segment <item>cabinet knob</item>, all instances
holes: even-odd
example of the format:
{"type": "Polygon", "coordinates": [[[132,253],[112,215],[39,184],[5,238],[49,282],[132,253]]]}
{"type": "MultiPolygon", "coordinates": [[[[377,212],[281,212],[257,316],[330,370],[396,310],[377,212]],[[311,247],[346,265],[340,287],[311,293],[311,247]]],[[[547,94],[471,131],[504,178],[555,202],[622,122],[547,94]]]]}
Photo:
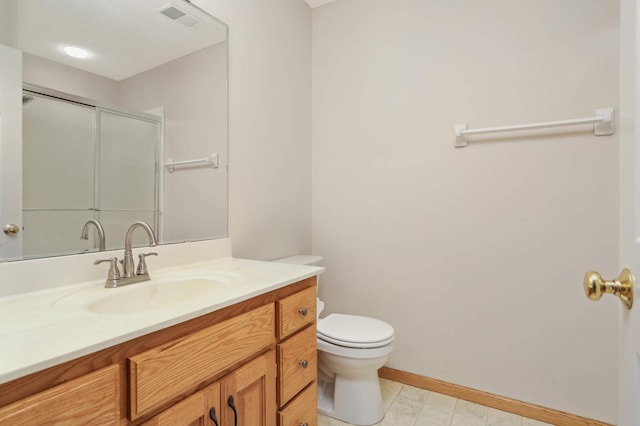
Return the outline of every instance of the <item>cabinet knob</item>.
{"type": "Polygon", "coordinates": [[[304,308],[299,309],[298,313],[304,317],[306,317],[308,314],[308,310],[306,307],[304,308]]]}
{"type": "Polygon", "coordinates": [[[300,426],[309,426],[307,422],[303,422],[305,423],[300,423],[300,426]]]}
{"type": "Polygon", "coordinates": [[[303,360],[299,362],[299,365],[303,368],[307,368],[309,363],[308,362],[307,360],[303,360]]]}

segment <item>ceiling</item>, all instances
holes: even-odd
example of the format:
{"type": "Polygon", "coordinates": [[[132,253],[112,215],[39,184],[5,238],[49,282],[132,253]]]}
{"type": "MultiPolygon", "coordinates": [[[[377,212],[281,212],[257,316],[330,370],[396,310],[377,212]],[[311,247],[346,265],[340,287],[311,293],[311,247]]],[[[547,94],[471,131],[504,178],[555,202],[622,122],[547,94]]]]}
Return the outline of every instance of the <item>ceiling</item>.
{"type": "Polygon", "coordinates": [[[120,0],[99,1],[55,0],[16,1],[15,46],[23,51],[118,81],[140,73],[217,43],[226,39],[227,27],[206,13],[182,0],[148,0],[142,1],[120,0]],[[168,6],[174,6],[199,22],[194,27],[188,27],[159,13],[168,6]],[[90,58],[81,60],[69,57],[61,51],[62,45],[76,45],[89,50],[93,54],[90,58]]]}
{"type": "Polygon", "coordinates": [[[306,3],[312,8],[320,7],[321,6],[332,2],[336,0],[305,0],[306,3]]]}

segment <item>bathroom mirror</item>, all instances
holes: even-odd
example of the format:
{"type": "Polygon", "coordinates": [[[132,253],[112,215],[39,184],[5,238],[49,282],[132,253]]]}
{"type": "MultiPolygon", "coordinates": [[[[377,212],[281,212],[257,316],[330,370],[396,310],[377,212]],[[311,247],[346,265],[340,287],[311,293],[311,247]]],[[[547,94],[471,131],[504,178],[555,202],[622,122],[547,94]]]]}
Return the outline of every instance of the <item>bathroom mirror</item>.
{"type": "MultiPolygon", "coordinates": [[[[105,249],[123,248],[125,231],[133,221],[143,220],[153,227],[161,244],[227,237],[228,86],[228,26],[186,0],[147,0],[135,3],[129,0],[0,0],[0,213],[0,262],[101,250],[100,226],[104,229],[105,249]],[[87,240],[79,238],[87,222],[87,240]]],[[[138,235],[140,244],[145,244],[145,235],[138,235]]]]}

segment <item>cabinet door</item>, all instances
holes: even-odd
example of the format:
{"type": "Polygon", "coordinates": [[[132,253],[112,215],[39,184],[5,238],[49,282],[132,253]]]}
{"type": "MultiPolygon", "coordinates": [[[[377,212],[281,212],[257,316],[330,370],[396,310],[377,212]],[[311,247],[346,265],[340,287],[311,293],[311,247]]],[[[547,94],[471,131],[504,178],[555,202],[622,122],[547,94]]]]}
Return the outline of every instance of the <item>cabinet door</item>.
{"type": "Polygon", "coordinates": [[[0,425],[107,425],[111,426],[120,423],[120,413],[119,404],[120,398],[119,365],[113,365],[78,378],[11,404],[0,409],[0,425]]]}
{"type": "Polygon", "coordinates": [[[220,404],[220,384],[216,383],[203,390],[195,394],[166,410],[143,424],[145,426],[198,426],[213,425],[217,424],[221,426],[219,422],[220,404]]]}
{"type": "Polygon", "coordinates": [[[276,403],[275,399],[276,389],[275,373],[276,369],[275,351],[271,350],[234,371],[222,380],[221,395],[221,401],[224,421],[223,426],[276,426],[276,403]]]}

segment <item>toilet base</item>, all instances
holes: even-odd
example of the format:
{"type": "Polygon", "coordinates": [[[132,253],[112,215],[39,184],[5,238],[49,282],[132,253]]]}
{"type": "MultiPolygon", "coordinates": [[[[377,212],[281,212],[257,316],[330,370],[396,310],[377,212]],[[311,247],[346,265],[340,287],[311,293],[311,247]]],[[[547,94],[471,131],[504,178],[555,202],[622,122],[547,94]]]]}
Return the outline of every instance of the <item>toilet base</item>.
{"type": "Polygon", "coordinates": [[[377,370],[374,370],[373,374],[355,379],[343,378],[339,376],[335,377],[335,383],[318,380],[318,412],[325,415],[354,425],[365,426],[376,424],[384,418],[384,409],[377,370]]]}

